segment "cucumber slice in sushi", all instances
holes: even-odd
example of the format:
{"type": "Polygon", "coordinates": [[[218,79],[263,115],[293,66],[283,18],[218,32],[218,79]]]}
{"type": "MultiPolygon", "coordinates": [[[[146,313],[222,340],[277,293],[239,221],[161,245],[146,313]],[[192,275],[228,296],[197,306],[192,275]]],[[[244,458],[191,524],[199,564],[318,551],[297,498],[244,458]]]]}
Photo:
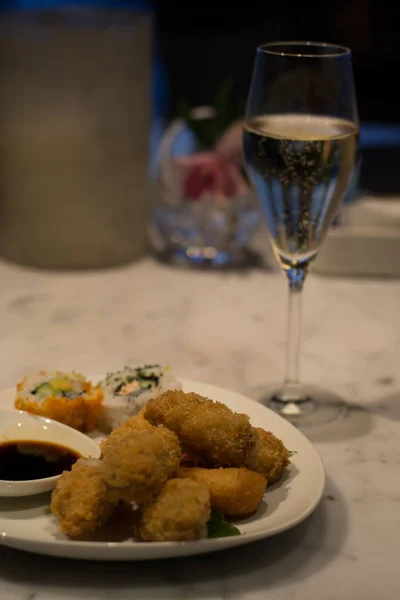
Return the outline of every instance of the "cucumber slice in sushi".
{"type": "Polygon", "coordinates": [[[33,392],[36,396],[45,398],[44,397],[52,395],[54,393],[54,389],[52,387],[49,383],[45,383],[40,385],[33,392]]]}

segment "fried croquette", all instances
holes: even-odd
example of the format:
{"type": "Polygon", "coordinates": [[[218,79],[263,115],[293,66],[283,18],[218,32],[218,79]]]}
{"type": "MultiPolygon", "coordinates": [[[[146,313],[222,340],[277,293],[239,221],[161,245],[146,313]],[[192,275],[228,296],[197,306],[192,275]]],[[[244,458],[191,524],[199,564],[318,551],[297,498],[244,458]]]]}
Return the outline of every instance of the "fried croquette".
{"type": "Polygon", "coordinates": [[[127,420],[126,422],[112,430],[110,434],[107,437],[101,444],[102,455],[104,456],[107,452],[108,449],[125,438],[130,435],[130,432],[135,431],[152,430],[154,427],[141,416],[135,415],[127,420]]]}
{"type": "Polygon", "coordinates": [[[145,419],[154,425],[163,425],[177,434],[182,445],[198,452],[213,464],[235,466],[244,466],[245,456],[256,443],[256,435],[247,415],[232,412],[226,405],[202,397],[194,393],[185,393],[181,391],[167,391],[158,397],[149,401],[146,406],[145,419]]]}
{"type": "Polygon", "coordinates": [[[245,468],[219,468],[215,469],[193,468],[180,467],[177,476],[180,478],[188,478],[206,484],[209,490],[211,507],[213,510],[220,511],[229,516],[245,516],[256,511],[260,504],[267,485],[267,480],[262,474],[251,471],[245,468]]]}
{"type": "Polygon", "coordinates": [[[107,447],[102,460],[103,468],[103,478],[108,488],[110,497],[139,504],[148,501],[162,489],[169,477],[173,475],[179,466],[182,456],[178,438],[174,433],[162,427],[152,427],[151,429],[137,430],[133,429],[125,436],[107,447]]]}
{"type": "Polygon", "coordinates": [[[250,470],[258,472],[265,476],[269,482],[276,481],[289,463],[289,452],[281,441],[271,433],[252,426],[247,415],[234,413],[226,405],[206,399],[196,393],[185,393],[181,391],[168,391],[147,403],[144,414],[146,419],[152,424],[162,424],[175,432],[185,450],[185,459],[197,466],[218,467],[246,467],[250,470]]]}
{"type": "Polygon", "coordinates": [[[256,444],[246,453],[245,466],[249,469],[261,473],[266,477],[269,483],[276,481],[281,476],[283,469],[290,463],[289,458],[290,454],[284,445],[282,441],[277,438],[270,432],[265,431],[261,428],[255,428],[256,438],[256,444]]]}
{"type": "Polygon", "coordinates": [[[96,459],[79,459],[73,466],[71,471],[64,471],[59,479],[53,492],[50,509],[53,514],[57,517],[61,530],[70,537],[78,537],[94,531],[103,525],[111,515],[116,505],[116,501],[111,500],[108,495],[106,485],[103,478],[101,461],[96,459]]]}
{"type": "Polygon", "coordinates": [[[143,506],[139,530],[140,536],[143,541],[185,541],[201,539],[207,536],[207,522],[210,517],[210,497],[208,488],[205,484],[188,479],[170,479],[156,498],[151,502],[143,506]]]}

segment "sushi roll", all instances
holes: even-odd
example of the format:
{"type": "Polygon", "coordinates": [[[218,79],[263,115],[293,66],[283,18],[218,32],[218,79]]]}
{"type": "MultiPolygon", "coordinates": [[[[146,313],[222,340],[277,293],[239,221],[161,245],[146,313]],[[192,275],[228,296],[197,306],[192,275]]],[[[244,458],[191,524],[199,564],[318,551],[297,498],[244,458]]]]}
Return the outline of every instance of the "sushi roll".
{"type": "Polygon", "coordinates": [[[138,413],[149,399],[156,397],[165,391],[181,389],[181,384],[175,378],[170,368],[157,365],[146,365],[139,367],[126,367],[120,371],[108,374],[105,379],[99,382],[99,386],[103,390],[104,398],[99,425],[102,431],[107,433],[124,422],[130,417],[138,413]]]}
{"type": "Polygon", "coordinates": [[[25,377],[17,386],[17,393],[15,401],[15,408],[56,420],[81,431],[90,431],[96,428],[102,406],[103,392],[98,386],[94,386],[82,375],[74,372],[66,373],[59,371],[48,372],[40,370],[40,373],[25,377]]]}

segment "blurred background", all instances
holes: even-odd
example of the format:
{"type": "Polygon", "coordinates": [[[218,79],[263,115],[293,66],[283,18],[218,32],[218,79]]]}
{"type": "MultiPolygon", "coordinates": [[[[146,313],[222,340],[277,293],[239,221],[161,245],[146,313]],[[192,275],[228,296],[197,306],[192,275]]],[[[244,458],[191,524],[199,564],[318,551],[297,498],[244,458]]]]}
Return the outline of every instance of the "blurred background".
{"type": "MultiPolygon", "coordinates": [[[[85,0],[70,2],[55,0],[0,0],[1,31],[0,114],[0,254],[17,262],[48,267],[92,267],[126,263],[146,252],[145,217],[155,189],[149,194],[145,179],[159,159],[160,143],[167,127],[177,116],[183,101],[188,108],[214,104],[216,91],[224,80],[232,82],[231,97],[243,104],[247,96],[256,46],[269,41],[294,39],[322,41],[345,45],[352,48],[361,127],[360,140],[362,161],[359,188],[374,196],[396,196],[399,192],[400,132],[399,95],[397,77],[400,52],[391,14],[381,2],[369,0],[345,0],[326,4],[310,2],[261,3],[250,0],[235,4],[215,0],[192,4],[181,0],[85,0]],[[101,10],[91,21],[82,16],[84,8],[101,10]],[[87,225],[96,210],[96,229],[87,225]],[[68,9],[70,16],[60,18],[60,9],[68,9]],[[73,256],[71,247],[79,248],[73,256]]],[[[253,215],[246,204],[244,221],[238,229],[251,236],[253,215]]],[[[171,228],[171,219],[176,217],[171,212],[157,217],[171,228]]],[[[180,225],[180,237],[189,214],[184,213],[180,225]]]]}
{"type": "Polygon", "coordinates": [[[400,51],[392,15],[384,3],[372,0],[341,0],[326,4],[318,2],[299,3],[289,0],[284,3],[261,3],[250,0],[243,3],[203,0],[200,4],[179,0],[130,0],[122,1],[82,0],[69,3],[58,0],[1,0],[2,11],[78,6],[119,7],[152,12],[155,24],[153,107],[153,148],[165,120],[173,117],[177,109],[177,100],[184,98],[193,106],[211,103],[216,90],[222,79],[229,77],[233,79],[234,93],[241,98],[246,98],[255,49],[258,44],[279,39],[312,39],[347,45],[352,47],[360,117],[363,124],[361,139],[364,159],[361,186],[381,192],[397,192],[400,185],[395,168],[400,158],[400,135],[399,94],[397,78],[400,51]]]}

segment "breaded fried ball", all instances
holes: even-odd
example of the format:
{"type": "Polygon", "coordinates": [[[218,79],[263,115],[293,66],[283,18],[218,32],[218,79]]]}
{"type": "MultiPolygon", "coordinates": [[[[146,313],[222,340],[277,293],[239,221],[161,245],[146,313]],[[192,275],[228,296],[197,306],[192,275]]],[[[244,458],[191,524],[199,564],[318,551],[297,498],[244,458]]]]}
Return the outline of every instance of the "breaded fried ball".
{"type": "Polygon", "coordinates": [[[151,430],[154,427],[149,423],[141,416],[135,415],[127,420],[126,422],[112,430],[105,440],[101,444],[101,448],[103,457],[107,453],[107,449],[111,447],[120,441],[124,438],[130,435],[130,432],[135,431],[151,430]]]}
{"type": "Polygon", "coordinates": [[[170,479],[155,500],[143,506],[139,530],[141,539],[145,541],[185,541],[201,539],[207,536],[207,522],[210,517],[210,502],[209,491],[206,485],[189,479],[170,479]]]}
{"type": "Polygon", "coordinates": [[[182,456],[178,438],[174,433],[164,428],[153,427],[148,430],[132,430],[118,441],[107,446],[103,459],[103,478],[108,488],[110,497],[139,504],[149,500],[162,489],[166,482],[175,472],[179,466],[182,456]]]}
{"type": "Polygon", "coordinates": [[[66,471],[62,473],[53,492],[50,509],[53,514],[57,517],[61,530],[70,537],[78,537],[94,531],[103,525],[111,515],[117,503],[109,498],[106,485],[103,479],[101,461],[96,459],[79,459],[72,467],[71,471],[66,471]]]}

